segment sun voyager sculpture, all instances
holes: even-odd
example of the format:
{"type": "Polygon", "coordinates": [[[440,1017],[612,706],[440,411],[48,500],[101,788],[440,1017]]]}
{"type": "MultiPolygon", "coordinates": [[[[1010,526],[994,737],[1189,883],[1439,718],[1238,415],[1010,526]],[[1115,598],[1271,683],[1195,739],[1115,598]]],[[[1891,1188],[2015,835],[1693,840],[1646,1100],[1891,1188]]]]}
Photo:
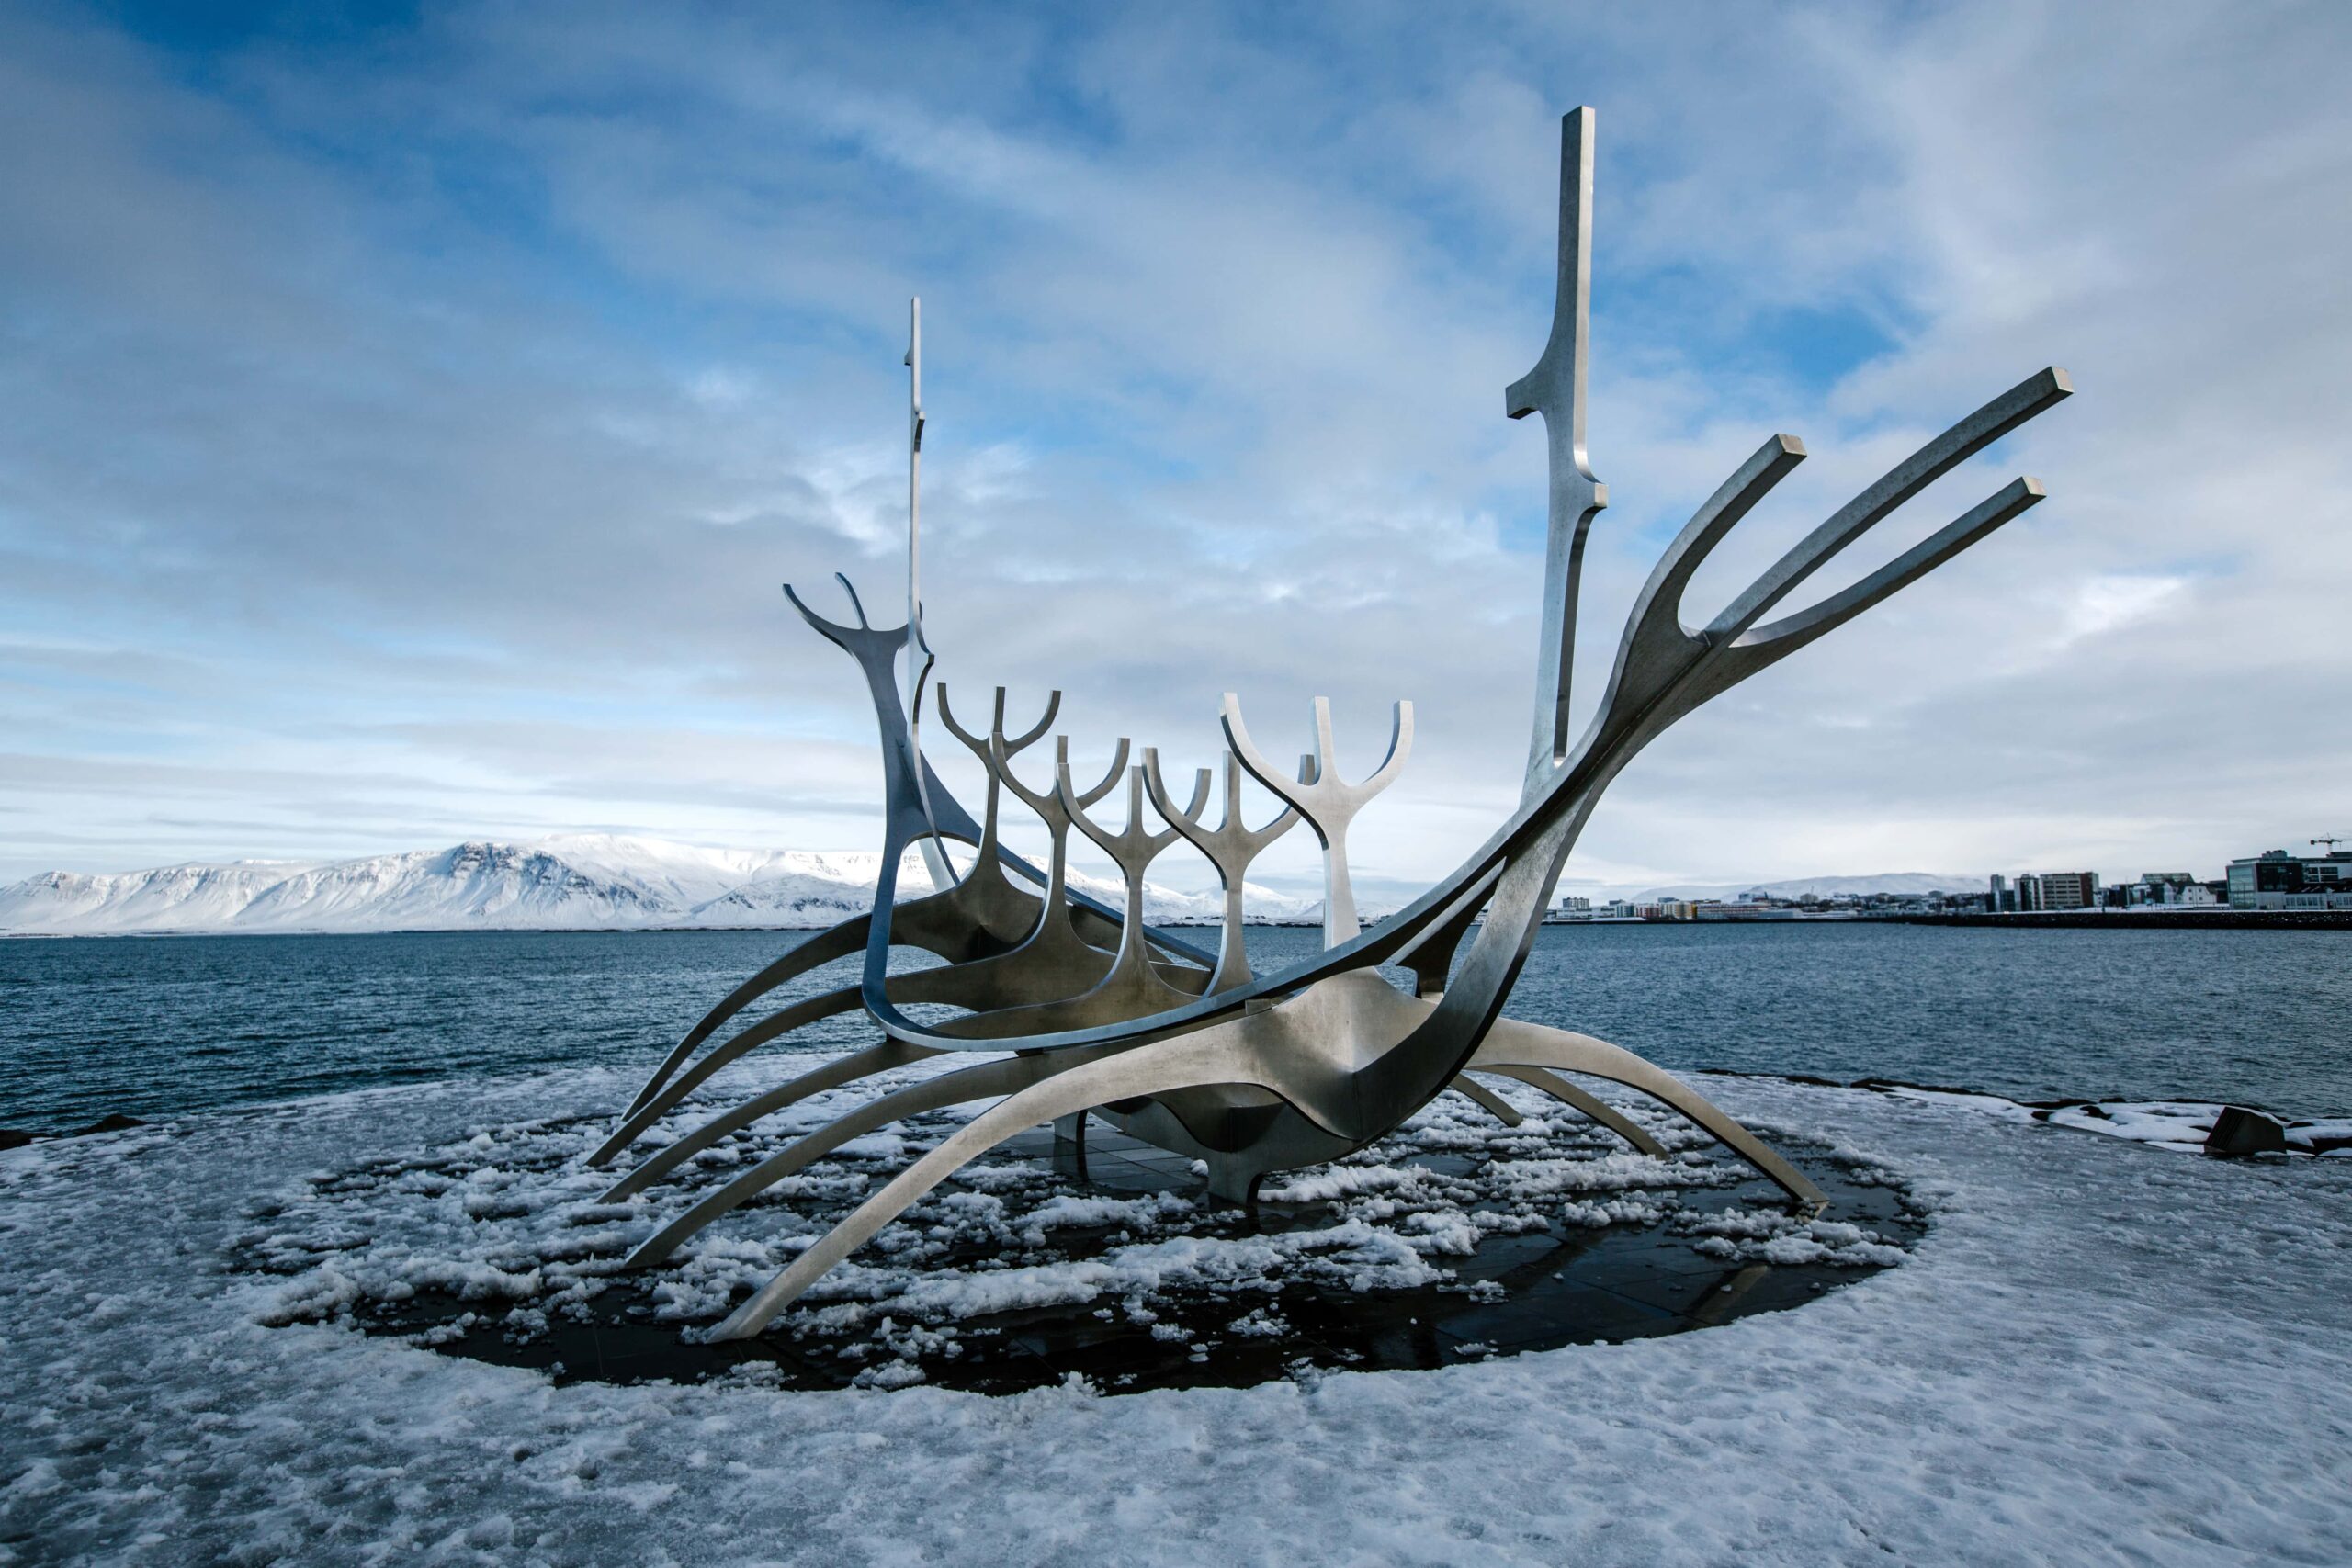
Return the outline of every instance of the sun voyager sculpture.
{"type": "Polygon", "coordinates": [[[854,625],[826,618],[785,587],[801,617],[859,662],[876,710],[885,774],[885,833],[875,908],[804,942],[729,993],[667,1055],[591,1162],[641,1156],[607,1196],[627,1201],[744,1128],[810,1096],[950,1052],[973,1058],[864,1103],[719,1187],[640,1244],[628,1265],[651,1268],[720,1217],[853,1139],[912,1115],[980,1101],[985,1109],[888,1180],[708,1333],[714,1340],[748,1337],[925,1193],[994,1145],[1046,1122],[1082,1146],[1087,1115],[1206,1165],[1212,1195],[1249,1204],[1264,1174],[1336,1159],[1385,1136],[1441,1092],[1463,1091],[1508,1122],[1519,1115],[1473,1075],[1505,1076],[1546,1092],[1653,1156],[1663,1152],[1638,1124],[1562,1074],[1621,1084],[1671,1107],[1808,1207],[1823,1196],[1804,1175],[1685,1083],[1621,1046],[1502,1015],[1572,847],[1606,787],[1645,746],[1693,710],[1866,611],[2042,500],[2038,481],[2021,477],[1879,570],[1798,613],[1772,614],[1807,579],[1932,480],[2071,393],[2064,372],[2046,367],[1928,442],[1823,523],[1700,627],[1682,620],[1684,590],[1709,554],[1806,454],[1794,436],[1773,434],[1713,493],[1664,553],[1633,605],[1595,715],[1578,737],[1566,728],[1580,563],[1588,531],[1608,497],[1586,459],[1585,411],[1594,113],[1584,107],[1564,118],[1557,292],[1550,338],[1533,369],[1506,389],[1508,415],[1543,414],[1550,441],[1549,535],[1532,734],[1519,807],[1455,872],[1386,919],[1361,929],[1350,887],[1346,834],[1356,813],[1400,771],[1413,739],[1411,705],[1396,703],[1386,758],[1359,783],[1340,774],[1328,702],[1316,701],[1314,750],[1285,773],[1253,741],[1236,695],[1224,697],[1222,779],[1203,769],[1180,805],[1149,748],[1132,767],[1125,739],[1101,780],[1080,787],[1059,739],[1050,777],[1030,784],[1015,760],[1044,738],[1059,710],[1057,692],[1035,724],[1009,736],[1000,688],[985,732],[965,726],[938,685],[936,720],[986,768],[984,807],[976,820],[924,761],[918,728],[930,667],[914,561],[922,434],[919,305],[911,331],[910,594],[905,625],[873,626],[845,578],[854,625]],[[1323,951],[1276,974],[1254,975],[1245,953],[1242,880],[1255,856],[1301,821],[1321,840],[1326,874],[1323,951]],[[863,1009],[882,1037],[726,1111],[648,1152],[637,1146],[728,1063],[811,1023],[863,1009]],[[1145,874],[1179,839],[1209,860],[1225,891],[1222,939],[1214,953],[1144,921],[1145,874]],[[720,1032],[771,993],[825,964],[863,953],[859,982],[795,1001],[720,1040],[720,1032]],[[1084,897],[1065,878],[1073,829],[1111,857],[1125,883],[1122,908],[1084,897]],[[1052,851],[1040,869],[999,843],[1000,815],[1008,795],[1045,822],[1052,851]],[[920,845],[940,891],[898,902],[898,867],[920,845]],[[1245,771],[1285,805],[1262,826],[1244,820],[1239,775],[1245,771]],[[927,950],[944,965],[891,975],[893,946],[927,950]],[[1097,807],[1124,784],[1124,827],[1106,827],[1097,807]],[[940,845],[947,840],[977,852],[959,879],[940,845]],[[940,1023],[909,1016],[918,1003],[967,1010],[940,1023]],[[1409,995],[1377,972],[1386,964],[1415,976],[1409,995]],[[1212,783],[1221,789],[1219,823],[1205,820],[1212,783]]]}

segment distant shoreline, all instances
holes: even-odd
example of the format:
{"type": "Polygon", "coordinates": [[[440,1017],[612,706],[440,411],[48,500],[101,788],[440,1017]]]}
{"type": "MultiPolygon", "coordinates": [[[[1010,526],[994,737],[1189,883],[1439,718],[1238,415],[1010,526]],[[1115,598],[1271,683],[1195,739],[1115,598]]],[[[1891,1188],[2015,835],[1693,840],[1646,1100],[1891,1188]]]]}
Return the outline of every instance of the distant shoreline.
{"type": "MultiPolygon", "coordinates": [[[[726,924],[722,925],[544,926],[469,925],[358,929],[311,928],[247,929],[229,927],[204,929],[166,928],[86,931],[23,931],[0,930],[0,941],[31,941],[232,937],[240,938],[298,937],[371,937],[402,935],[541,934],[616,934],[646,935],[726,933],[731,932],[815,933],[834,929],[838,921],[828,924],[793,925],[726,924]]],[[[1247,920],[1244,928],[1254,931],[1272,929],[1321,930],[1319,920],[1247,920]]],[[[1153,921],[1155,929],[1171,931],[1220,930],[1219,922],[1195,920],[1153,921]]]]}
{"type": "Polygon", "coordinates": [[[1976,929],[2236,930],[2352,930],[2352,910],[2238,910],[2217,908],[2164,912],[2151,909],[2062,911],[1990,914],[1874,913],[1766,918],[1736,916],[1711,919],[1624,919],[1547,921],[1544,929],[1651,927],[1686,928],[1700,927],[1814,928],[1825,925],[1905,924],[1976,929]]]}
{"type": "MultiPolygon", "coordinates": [[[[2216,909],[2165,913],[2144,910],[1943,915],[1913,913],[1815,916],[1781,919],[1546,920],[1543,930],[1630,929],[1817,928],[1827,925],[1905,924],[1975,929],[2230,930],[2352,930],[2352,911],[2242,910],[2216,909]]],[[[102,931],[0,931],[0,941],[141,940],[169,938],[377,937],[425,935],[813,933],[831,929],[826,926],[679,925],[672,926],[461,926],[345,930],[175,930],[102,931]]],[[[1251,921],[1247,929],[1319,930],[1320,921],[1251,921]]],[[[1170,931],[1215,930],[1215,925],[1196,922],[1162,922],[1170,931]]]]}
{"type": "Polygon", "coordinates": [[[2143,909],[1953,915],[1915,914],[1865,915],[1863,919],[1914,924],[1993,928],[2135,929],[2352,929],[2352,910],[2240,910],[2215,908],[2163,912],[2143,909]]]}

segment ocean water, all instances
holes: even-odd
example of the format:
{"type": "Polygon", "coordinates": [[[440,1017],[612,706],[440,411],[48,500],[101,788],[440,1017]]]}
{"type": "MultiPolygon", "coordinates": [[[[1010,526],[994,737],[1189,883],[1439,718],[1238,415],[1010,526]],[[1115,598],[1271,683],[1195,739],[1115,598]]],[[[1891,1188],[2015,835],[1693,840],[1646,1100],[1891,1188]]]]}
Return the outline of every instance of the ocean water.
{"type": "MultiPolygon", "coordinates": [[[[1613,1039],[1668,1066],[1850,1080],[1870,1077],[2040,1099],[2228,1100],[2299,1117],[2352,1116],[2352,931],[1996,931],[1840,923],[1758,926],[1605,926],[1544,930],[1510,1008],[1515,1015],[1613,1039]]],[[[496,933],[0,941],[0,1126],[64,1131],[116,1111],[148,1120],[391,1082],[533,1072],[570,1063],[652,1065],[712,1002],[807,932],[496,933]]],[[[1272,928],[1251,932],[1251,954],[1263,971],[1311,952],[1317,932],[1272,928]]],[[[871,1037],[854,1016],[796,1037],[804,1049],[831,1050],[871,1037]]],[[[838,964],[794,988],[794,996],[852,982],[854,966],[838,964]]]]}

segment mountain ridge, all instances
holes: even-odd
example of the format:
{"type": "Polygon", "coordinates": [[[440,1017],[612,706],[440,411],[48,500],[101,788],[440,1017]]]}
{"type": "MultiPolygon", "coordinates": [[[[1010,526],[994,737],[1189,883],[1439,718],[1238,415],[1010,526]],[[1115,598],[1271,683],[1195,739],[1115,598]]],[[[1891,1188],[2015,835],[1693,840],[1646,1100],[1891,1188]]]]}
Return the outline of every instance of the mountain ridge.
{"type": "MultiPolygon", "coordinates": [[[[177,864],[108,874],[46,872],[0,887],[0,935],[207,934],[484,930],[820,929],[870,910],[880,868],[878,852],[725,849],[628,835],[566,834],[519,841],[473,838],[447,847],[339,860],[258,859],[177,864]]],[[[1751,889],[1780,896],[1973,889],[1982,878],[1917,873],[1654,887],[1637,897],[1731,897],[1751,889]]],[[[1147,885],[1147,912],[1154,923],[1184,926],[1220,920],[1222,897],[1147,885]]],[[[1320,919],[1320,903],[1252,884],[1246,907],[1253,922],[1311,924],[1320,919]]],[[[1072,871],[1069,885],[1114,907],[1125,897],[1121,884],[1072,871]]],[[[933,886],[918,857],[910,857],[899,876],[903,897],[920,896],[933,886]]]]}
{"type": "MultiPolygon", "coordinates": [[[[471,839],[452,846],[342,860],[194,863],[115,874],[42,873],[0,888],[0,933],[22,935],[318,932],[482,930],[820,929],[870,910],[882,861],[878,852],[762,851],[714,848],[641,837],[571,834],[524,841],[471,839]]],[[[1147,883],[1146,913],[1157,923],[1200,924],[1221,919],[1222,896],[1180,892],[1147,883]]],[[[1319,919],[1319,904],[1250,885],[1245,889],[1251,919],[1286,922],[1319,919]]],[[[1122,885],[1072,871],[1069,886],[1114,906],[1124,901],[1122,885]]],[[[918,857],[910,857],[900,874],[901,897],[919,897],[933,886],[918,857]]]]}

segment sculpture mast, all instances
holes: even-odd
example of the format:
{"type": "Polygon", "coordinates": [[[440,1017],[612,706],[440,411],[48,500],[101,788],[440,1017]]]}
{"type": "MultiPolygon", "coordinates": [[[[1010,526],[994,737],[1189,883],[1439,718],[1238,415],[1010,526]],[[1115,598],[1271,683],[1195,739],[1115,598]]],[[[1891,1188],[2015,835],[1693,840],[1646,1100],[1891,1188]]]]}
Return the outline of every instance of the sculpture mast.
{"type": "MultiPolygon", "coordinates": [[[[908,639],[905,655],[903,698],[916,760],[916,788],[924,797],[925,817],[931,816],[921,761],[920,713],[922,683],[931,658],[922,632],[920,580],[920,464],[925,420],[921,400],[921,298],[910,299],[910,344],[903,362],[910,370],[910,466],[907,612],[908,639]]],[[[922,852],[934,887],[943,890],[956,880],[934,830],[921,840],[922,852]]]]}
{"type": "Polygon", "coordinates": [[[1506,389],[1507,415],[1515,420],[1540,411],[1545,418],[1549,449],[1548,547],[1533,726],[1522,799],[1532,799],[1555,772],[1569,745],[1568,713],[1581,558],[1591,520],[1608,504],[1607,489],[1592,475],[1587,456],[1585,421],[1589,295],[1591,198],[1596,111],[1584,106],[1563,118],[1556,303],[1549,340],[1535,367],[1506,389]]]}

